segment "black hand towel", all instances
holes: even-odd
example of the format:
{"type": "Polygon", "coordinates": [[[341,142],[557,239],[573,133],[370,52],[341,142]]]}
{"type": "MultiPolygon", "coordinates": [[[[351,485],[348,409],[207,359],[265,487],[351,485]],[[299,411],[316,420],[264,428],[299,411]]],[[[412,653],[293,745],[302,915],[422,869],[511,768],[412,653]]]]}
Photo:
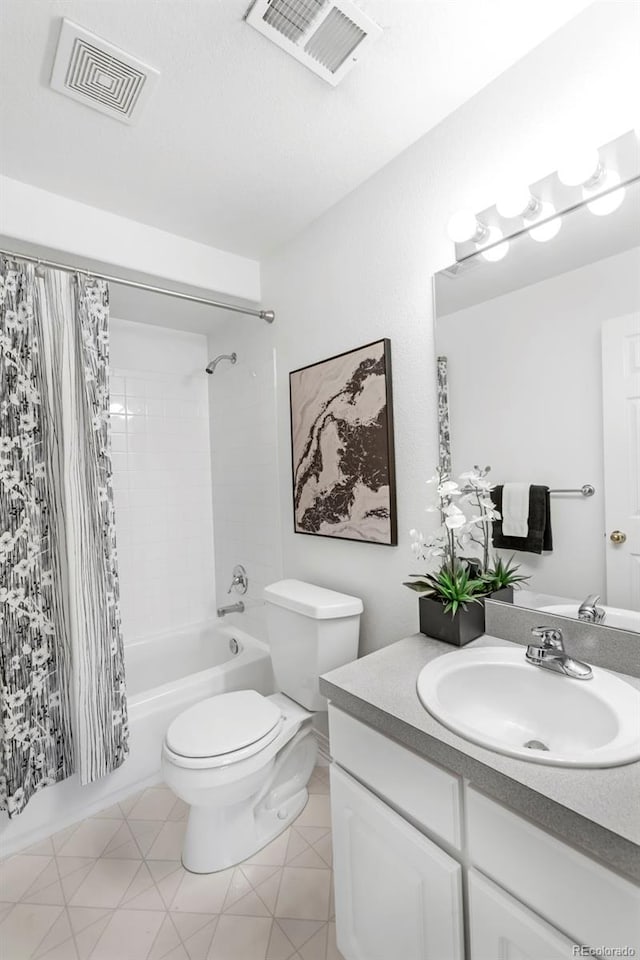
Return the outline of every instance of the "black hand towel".
{"type": "MultiPolygon", "coordinates": [[[[551,525],[549,487],[540,485],[531,485],[529,496],[528,531],[528,537],[514,537],[504,536],[502,532],[502,520],[494,520],[493,527],[492,541],[494,547],[539,554],[545,551],[551,551],[553,547],[551,525]]],[[[491,497],[497,510],[502,514],[502,505],[503,485],[498,485],[491,492],[491,497]]]]}

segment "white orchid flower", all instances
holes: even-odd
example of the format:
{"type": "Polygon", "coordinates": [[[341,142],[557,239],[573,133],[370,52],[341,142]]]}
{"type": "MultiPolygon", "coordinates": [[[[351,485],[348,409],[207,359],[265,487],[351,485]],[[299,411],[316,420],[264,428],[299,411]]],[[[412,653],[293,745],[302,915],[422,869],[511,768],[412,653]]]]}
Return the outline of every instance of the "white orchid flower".
{"type": "Polygon", "coordinates": [[[444,522],[448,529],[452,530],[459,529],[467,525],[467,521],[464,515],[460,512],[458,513],[449,515],[446,517],[444,522]]]}
{"type": "Polygon", "coordinates": [[[444,513],[449,516],[463,515],[463,511],[455,504],[451,503],[444,507],[443,510],[444,513]]]}

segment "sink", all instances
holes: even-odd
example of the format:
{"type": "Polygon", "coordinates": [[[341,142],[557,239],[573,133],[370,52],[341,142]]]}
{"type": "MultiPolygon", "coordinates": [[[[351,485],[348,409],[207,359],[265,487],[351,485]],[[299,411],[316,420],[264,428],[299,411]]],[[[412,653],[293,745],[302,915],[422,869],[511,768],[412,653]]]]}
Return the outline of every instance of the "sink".
{"type": "MultiPolygon", "coordinates": [[[[614,627],[630,631],[640,632],[640,612],[613,607],[603,606],[605,613],[605,618],[600,625],[614,627]]],[[[565,604],[557,604],[542,606],[539,610],[567,617],[574,619],[578,619],[578,611],[579,605],[567,603],[565,604]]]]}
{"type": "Polygon", "coordinates": [[[527,663],[524,648],[482,647],[443,655],[427,664],[418,675],[417,691],[422,704],[440,722],[464,738],[497,752],[531,762],[571,767],[607,767],[620,765],[640,759],[640,693],[629,684],[604,670],[594,667],[592,680],[579,680],[527,663]]]}

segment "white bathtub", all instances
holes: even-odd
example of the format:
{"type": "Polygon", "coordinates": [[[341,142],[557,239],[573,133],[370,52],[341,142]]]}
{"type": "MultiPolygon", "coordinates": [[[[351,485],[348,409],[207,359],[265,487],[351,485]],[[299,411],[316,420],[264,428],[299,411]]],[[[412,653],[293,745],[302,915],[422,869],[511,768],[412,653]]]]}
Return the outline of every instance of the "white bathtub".
{"type": "Polygon", "coordinates": [[[154,637],[127,645],[125,653],[130,731],[130,756],[118,770],[96,782],[82,787],[77,776],[47,788],[33,797],[21,815],[9,823],[5,813],[0,816],[0,855],[5,856],[16,852],[112,804],[141,788],[160,779],[160,751],[165,732],[172,719],[189,705],[209,696],[236,689],[251,688],[267,695],[274,691],[270,657],[266,645],[234,627],[220,627],[214,623],[190,629],[181,633],[154,637]]]}

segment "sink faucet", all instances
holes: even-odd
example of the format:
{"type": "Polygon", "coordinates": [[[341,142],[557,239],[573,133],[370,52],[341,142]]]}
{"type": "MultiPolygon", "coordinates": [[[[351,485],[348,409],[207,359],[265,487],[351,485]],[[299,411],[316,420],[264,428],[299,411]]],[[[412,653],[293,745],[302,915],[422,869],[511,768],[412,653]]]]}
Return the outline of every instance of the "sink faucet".
{"type": "Polygon", "coordinates": [[[245,609],[245,605],[243,601],[239,601],[232,604],[225,605],[217,608],[217,617],[223,617],[228,614],[235,613],[243,613],[245,609]]]}
{"type": "Polygon", "coordinates": [[[600,595],[589,595],[580,605],[578,611],[578,619],[586,622],[595,623],[600,623],[604,621],[605,617],[605,610],[597,605],[600,599],[600,595]]]}
{"type": "Polygon", "coordinates": [[[535,665],[558,672],[575,679],[587,680],[593,677],[592,668],[587,664],[568,657],[565,651],[561,628],[541,626],[532,629],[531,633],[535,637],[540,638],[540,644],[528,644],[526,652],[526,660],[535,665]]]}

